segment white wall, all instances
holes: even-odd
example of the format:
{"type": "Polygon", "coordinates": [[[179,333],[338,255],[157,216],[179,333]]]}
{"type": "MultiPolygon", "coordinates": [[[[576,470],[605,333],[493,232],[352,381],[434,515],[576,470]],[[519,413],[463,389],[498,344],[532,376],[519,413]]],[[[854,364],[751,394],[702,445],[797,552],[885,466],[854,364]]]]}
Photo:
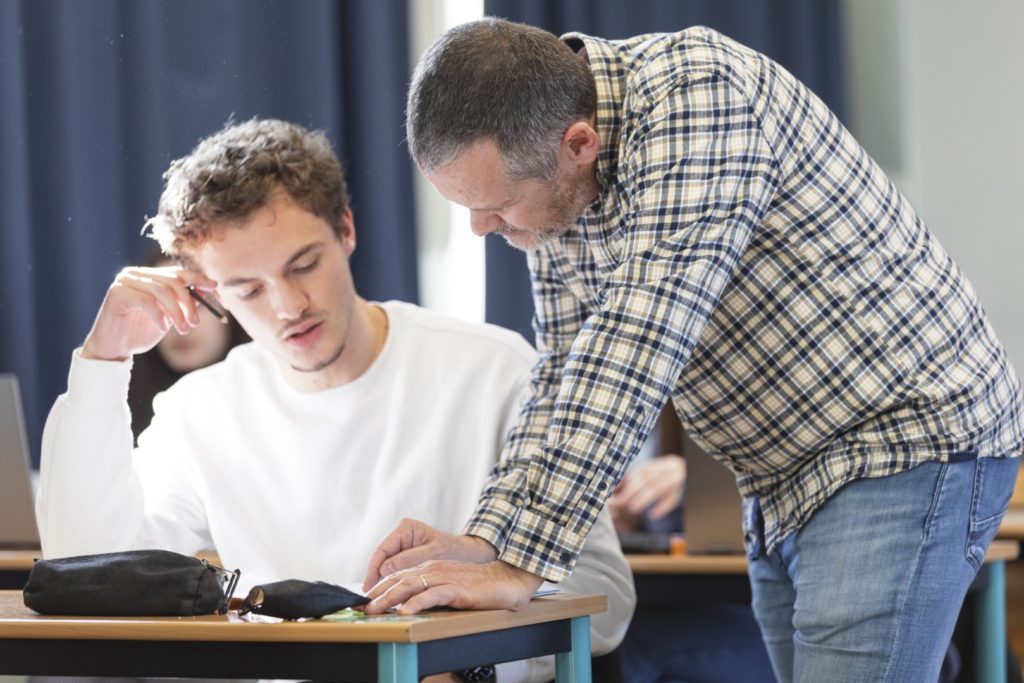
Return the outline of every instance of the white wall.
{"type": "MultiPolygon", "coordinates": [[[[447,201],[416,171],[414,188],[418,221],[418,255],[420,304],[469,321],[483,322],[485,315],[485,239],[476,236],[470,231],[468,211],[447,201]]],[[[422,53],[448,28],[483,16],[483,0],[418,0],[410,3],[410,74],[422,53]]]]}
{"type": "Polygon", "coordinates": [[[844,6],[847,31],[846,40],[850,70],[850,127],[872,155],[883,165],[975,286],[999,336],[1020,376],[1024,369],[1024,294],[1024,216],[1020,208],[1024,195],[1024,2],[1017,0],[846,0],[844,6]]]}

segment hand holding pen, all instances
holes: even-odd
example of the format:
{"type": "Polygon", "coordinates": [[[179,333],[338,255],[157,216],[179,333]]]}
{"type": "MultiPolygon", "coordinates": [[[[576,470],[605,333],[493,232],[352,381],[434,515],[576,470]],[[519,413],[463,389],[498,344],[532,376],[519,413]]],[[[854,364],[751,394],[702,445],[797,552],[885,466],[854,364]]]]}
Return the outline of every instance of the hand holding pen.
{"type": "Polygon", "coordinates": [[[223,322],[228,322],[225,314],[214,307],[205,297],[216,288],[216,282],[198,273],[174,266],[151,268],[126,268],[119,273],[109,288],[81,352],[82,357],[105,360],[123,360],[153,348],[173,326],[179,333],[185,334],[199,324],[199,306],[206,307],[223,322]]]}
{"type": "Polygon", "coordinates": [[[227,314],[213,305],[197,292],[194,286],[187,287],[189,295],[218,319],[223,324],[228,324],[229,320],[227,314]]]}

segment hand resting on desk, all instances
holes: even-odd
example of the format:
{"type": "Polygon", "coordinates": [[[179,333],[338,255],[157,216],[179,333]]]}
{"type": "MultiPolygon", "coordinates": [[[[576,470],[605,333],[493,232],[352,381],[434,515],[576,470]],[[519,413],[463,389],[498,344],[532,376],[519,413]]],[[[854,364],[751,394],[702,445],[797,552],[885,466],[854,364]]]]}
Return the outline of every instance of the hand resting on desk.
{"type": "Polygon", "coordinates": [[[465,609],[518,609],[526,604],[542,582],[541,578],[498,560],[495,548],[480,538],[443,532],[417,520],[405,519],[380,544],[371,557],[363,587],[371,601],[365,611],[375,615],[401,603],[400,614],[412,614],[435,607],[447,606],[465,609]]]}

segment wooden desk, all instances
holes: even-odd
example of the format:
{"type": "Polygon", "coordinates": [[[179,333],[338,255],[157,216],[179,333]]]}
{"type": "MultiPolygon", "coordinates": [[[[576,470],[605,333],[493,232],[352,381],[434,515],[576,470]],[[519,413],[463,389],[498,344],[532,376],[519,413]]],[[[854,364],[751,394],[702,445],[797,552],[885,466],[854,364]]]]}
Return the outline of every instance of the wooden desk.
{"type": "Polygon", "coordinates": [[[41,557],[41,550],[0,550],[0,590],[13,589],[21,589],[27,580],[34,559],[41,557]]]}
{"type": "Polygon", "coordinates": [[[31,570],[33,561],[41,556],[41,551],[37,549],[31,550],[0,550],[0,571],[22,571],[27,572],[31,570]]]}
{"type": "Polygon", "coordinates": [[[574,596],[566,594],[537,598],[521,611],[438,611],[412,617],[386,615],[353,622],[310,621],[271,624],[242,622],[233,612],[226,616],[127,618],[46,617],[24,607],[20,591],[0,591],[0,674],[78,676],[277,678],[414,683],[422,675],[547,654],[556,654],[556,682],[590,683],[589,615],[607,610],[605,596],[574,596]]]}
{"type": "Polygon", "coordinates": [[[997,535],[1001,538],[1024,539],[1024,508],[1018,507],[1012,507],[1008,509],[997,535]]]}
{"type": "Polygon", "coordinates": [[[743,555],[698,555],[639,554],[626,556],[634,575],[688,574],[745,575],[747,571],[747,558],[743,555]]]}
{"type": "MultiPolygon", "coordinates": [[[[1011,646],[1018,661],[1024,664],[1024,562],[1019,561],[1007,564],[1006,571],[1007,628],[1011,646]]],[[[999,538],[1024,539],[1024,507],[1017,505],[1011,505],[1006,514],[998,532],[999,538]]],[[[1024,492],[1024,488],[1018,483],[1018,490],[1024,492]]],[[[1024,468],[1020,475],[1024,478],[1024,468]]]]}
{"type": "MultiPolygon", "coordinates": [[[[1019,544],[1016,540],[996,540],[991,543],[985,558],[988,573],[986,581],[980,582],[977,592],[976,606],[977,614],[974,636],[977,650],[977,680],[981,683],[1005,682],[1006,666],[1006,641],[1005,562],[1017,559],[1020,551],[1019,544]]],[[[673,575],[717,575],[734,576],[746,573],[747,561],[744,555],[627,555],[627,560],[638,579],[642,577],[673,575]]]]}
{"type": "MultiPolygon", "coordinates": [[[[633,554],[625,556],[634,574],[645,575],[660,574],[745,574],[747,570],[747,558],[743,555],[700,555],[633,554]]],[[[985,563],[991,563],[1015,560],[1019,555],[1019,544],[1014,541],[998,540],[991,543],[985,558],[985,563]]]]}

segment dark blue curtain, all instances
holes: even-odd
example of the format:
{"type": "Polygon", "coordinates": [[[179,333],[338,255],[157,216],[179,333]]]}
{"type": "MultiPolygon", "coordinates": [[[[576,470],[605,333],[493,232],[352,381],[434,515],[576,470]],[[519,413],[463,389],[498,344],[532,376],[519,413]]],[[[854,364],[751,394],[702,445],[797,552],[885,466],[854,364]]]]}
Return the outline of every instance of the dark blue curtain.
{"type": "MultiPolygon", "coordinates": [[[[840,1],[836,0],[611,0],[485,0],[486,14],[538,26],[558,35],[572,31],[613,39],[654,32],[670,32],[696,25],[709,26],[775,59],[815,91],[842,120],[845,113],[840,1]]],[[[517,330],[528,339],[533,339],[531,323],[533,308],[525,259],[521,253],[507,246],[501,238],[492,236],[486,243],[486,316],[488,321],[517,330]]]]}
{"type": "Polygon", "coordinates": [[[53,399],[63,390],[71,350],[84,339],[108,285],[119,268],[138,259],[152,242],[138,235],[146,216],[155,213],[163,172],[171,159],[185,155],[200,138],[220,128],[231,115],[240,121],[256,115],[289,119],[327,132],[347,170],[359,239],[352,269],[361,295],[376,299],[417,300],[416,250],[411,167],[404,145],[403,111],[408,74],[407,11],[405,0],[372,0],[284,2],[245,0],[164,1],[155,0],[3,0],[0,11],[0,371],[17,373],[21,381],[30,436],[36,459],[42,423],[53,399]]]}

